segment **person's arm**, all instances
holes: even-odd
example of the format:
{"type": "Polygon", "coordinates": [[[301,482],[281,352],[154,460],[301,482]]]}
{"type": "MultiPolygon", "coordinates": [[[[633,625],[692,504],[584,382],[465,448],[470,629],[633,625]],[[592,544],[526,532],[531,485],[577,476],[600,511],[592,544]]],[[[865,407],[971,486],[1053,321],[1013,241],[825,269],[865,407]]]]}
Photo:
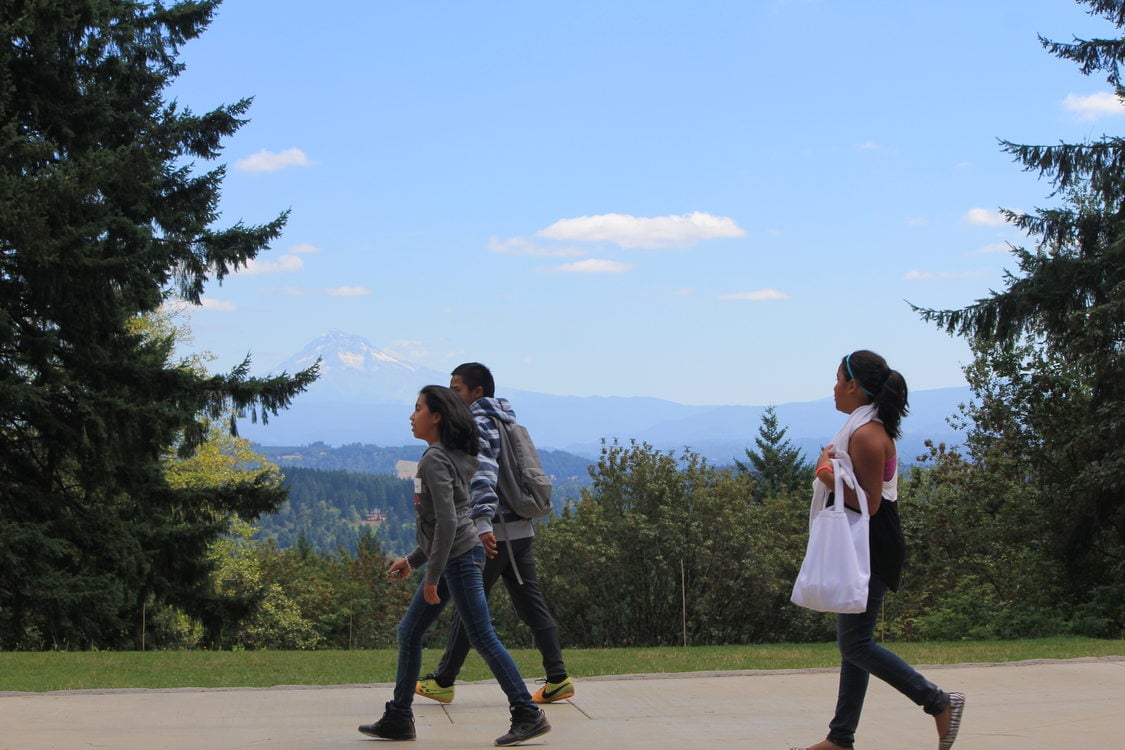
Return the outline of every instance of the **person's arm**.
{"type": "Polygon", "coordinates": [[[499,470],[498,461],[501,450],[499,428],[490,417],[476,419],[480,438],[480,450],[478,454],[478,467],[470,482],[471,507],[469,516],[475,523],[477,532],[491,556],[495,551],[495,541],[492,520],[497,511],[499,500],[496,488],[499,470]]]}
{"type": "Polygon", "coordinates": [[[412,552],[402,558],[411,569],[417,569],[426,563],[427,559],[426,552],[419,547],[416,547],[412,552]]]}
{"type": "Polygon", "coordinates": [[[430,495],[435,519],[435,524],[428,556],[425,583],[436,587],[445,568],[456,534],[458,524],[454,494],[454,484],[457,474],[451,458],[438,451],[431,451],[423,458],[430,458],[420,465],[420,472],[430,495]]]}

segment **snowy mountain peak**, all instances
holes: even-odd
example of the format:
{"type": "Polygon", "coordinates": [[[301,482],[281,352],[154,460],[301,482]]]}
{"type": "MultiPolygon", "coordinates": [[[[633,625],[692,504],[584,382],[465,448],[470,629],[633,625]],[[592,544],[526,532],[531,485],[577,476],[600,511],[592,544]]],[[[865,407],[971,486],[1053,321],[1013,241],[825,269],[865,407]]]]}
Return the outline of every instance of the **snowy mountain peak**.
{"type": "Polygon", "coordinates": [[[352,371],[356,373],[377,373],[390,369],[399,369],[411,373],[417,372],[417,366],[403,361],[376,347],[368,340],[360,336],[333,329],[311,341],[299,352],[281,367],[285,369],[302,369],[312,365],[319,357],[322,361],[320,370],[322,378],[332,373],[343,371],[352,371]]]}
{"type": "Polygon", "coordinates": [[[429,383],[448,384],[449,375],[398,358],[378,348],[364,337],[333,329],[312,340],[291,358],[278,365],[275,371],[295,372],[309,367],[320,359],[319,379],[299,398],[304,402],[365,403],[369,404],[388,403],[413,405],[419,389],[429,383]]]}

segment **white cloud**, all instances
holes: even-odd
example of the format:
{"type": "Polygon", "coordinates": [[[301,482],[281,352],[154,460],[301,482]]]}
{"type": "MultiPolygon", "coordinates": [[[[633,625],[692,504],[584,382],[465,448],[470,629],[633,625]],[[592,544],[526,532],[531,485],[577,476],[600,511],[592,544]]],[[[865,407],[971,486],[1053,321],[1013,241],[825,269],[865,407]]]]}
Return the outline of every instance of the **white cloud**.
{"type": "Polygon", "coordinates": [[[230,312],[238,309],[235,303],[225,300],[220,300],[208,297],[205,297],[200,300],[200,306],[203,310],[223,312],[230,312]]]}
{"type": "Polygon", "coordinates": [[[589,259],[555,267],[553,271],[561,273],[618,273],[631,270],[633,266],[629,264],[615,261],[598,259],[589,259]]]}
{"type": "Polygon", "coordinates": [[[966,278],[978,278],[986,275],[986,272],[981,270],[957,272],[930,272],[915,270],[910,270],[903,278],[908,281],[923,280],[952,280],[966,278]]]}
{"type": "Polygon", "coordinates": [[[238,275],[258,275],[276,273],[285,273],[303,270],[304,266],[303,260],[296,255],[285,254],[272,261],[263,261],[256,259],[251,259],[244,268],[238,271],[238,275]]]}
{"type": "Polygon", "coordinates": [[[905,222],[907,226],[927,226],[927,219],[920,217],[909,217],[905,222]]]}
{"type": "Polygon", "coordinates": [[[991,243],[983,246],[975,250],[973,254],[981,255],[1003,253],[1008,253],[1012,250],[1009,244],[1000,242],[1002,243],[991,243]]]}
{"type": "Polygon", "coordinates": [[[725,300],[767,301],[789,299],[790,295],[778,290],[769,288],[754,291],[723,294],[718,299],[725,300]]]}
{"type": "Polygon", "coordinates": [[[1081,120],[1091,121],[1106,116],[1112,116],[1125,114],[1125,106],[1117,96],[1108,92],[1100,92],[1088,95],[1068,94],[1064,101],[1063,105],[1066,110],[1076,113],[1081,120]]]}
{"type": "Polygon", "coordinates": [[[299,166],[310,166],[314,164],[301,149],[291,148],[281,152],[272,152],[264,149],[253,155],[239,160],[235,162],[235,169],[247,172],[274,172],[288,167],[299,166]]]}
{"type": "Polygon", "coordinates": [[[673,296],[691,296],[695,293],[694,289],[688,288],[682,288],[684,289],[679,289],[672,292],[673,296]]]}
{"type": "Polygon", "coordinates": [[[971,225],[984,226],[1005,226],[1007,223],[1003,215],[999,211],[980,208],[972,208],[965,214],[965,221],[971,225]]]}
{"type": "Polygon", "coordinates": [[[320,248],[309,243],[298,243],[290,248],[289,252],[295,254],[315,254],[321,252],[320,248]]]}
{"type": "Polygon", "coordinates": [[[514,237],[504,240],[493,237],[489,242],[490,251],[500,254],[523,256],[552,257],[567,257],[580,256],[586,254],[583,250],[571,247],[557,248],[551,248],[532,242],[524,237],[514,237]]]}
{"type": "Polygon", "coordinates": [[[609,242],[624,248],[636,248],[651,249],[688,247],[704,240],[745,236],[746,232],[732,219],[701,212],[693,212],[689,214],[657,217],[639,217],[622,214],[604,214],[559,220],[536,235],[549,239],[583,242],[609,242]]]}
{"type": "Polygon", "coordinates": [[[366,296],[374,293],[365,287],[357,286],[344,286],[326,290],[326,294],[330,296],[345,297],[366,296]]]}
{"type": "Polygon", "coordinates": [[[877,143],[873,141],[869,140],[858,145],[857,147],[859,150],[870,151],[877,151],[881,150],[881,146],[877,143]]]}

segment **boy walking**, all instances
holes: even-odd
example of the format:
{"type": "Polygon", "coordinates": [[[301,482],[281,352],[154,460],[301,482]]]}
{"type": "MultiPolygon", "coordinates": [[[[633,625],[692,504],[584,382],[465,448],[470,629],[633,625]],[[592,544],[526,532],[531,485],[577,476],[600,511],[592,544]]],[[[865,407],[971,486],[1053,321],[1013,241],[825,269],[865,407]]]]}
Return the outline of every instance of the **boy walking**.
{"type": "MultiPolygon", "coordinates": [[[[472,508],[470,514],[487,555],[483,577],[484,593],[487,598],[494,583],[502,576],[517,614],[531,630],[545,670],[545,683],[532,697],[535,703],[544,704],[571,698],[575,692],[573,683],[566,671],[556,624],[538,584],[532,546],[534,531],[532,520],[520,517],[505,507],[504,500],[497,492],[500,454],[500,428],[497,422],[515,423],[515,414],[507,400],[495,397],[495,383],[490,370],[481,363],[463,363],[453,370],[450,387],[469,407],[481,435],[479,466],[470,483],[472,508]]],[[[415,693],[442,703],[452,702],[454,695],[454,683],[471,646],[462,620],[454,613],[445,651],[436,670],[417,682],[415,693]]]]}

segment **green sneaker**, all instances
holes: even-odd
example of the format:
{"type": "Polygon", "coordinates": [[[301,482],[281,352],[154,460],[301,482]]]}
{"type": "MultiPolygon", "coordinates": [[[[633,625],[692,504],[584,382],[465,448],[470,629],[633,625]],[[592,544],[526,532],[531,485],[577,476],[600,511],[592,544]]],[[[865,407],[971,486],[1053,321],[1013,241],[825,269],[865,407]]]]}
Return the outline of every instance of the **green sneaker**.
{"type": "Polygon", "coordinates": [[[435,675],[432,673],[427,675],[416,684],[415,694],[419,695],[441,703],[451,703],[454,698],[454,691],[455,689],[453,685],[446,687],[439,684],[435,678],[435,675]]]}
{"type": "Polygon", "coordinates": [[[575,691],[573,683],[569,676],[556,684],[545,679],[539,680],[545,684],[532,696],[533,701],[538,704],[546,704],[574,697],[575,691]]]}

